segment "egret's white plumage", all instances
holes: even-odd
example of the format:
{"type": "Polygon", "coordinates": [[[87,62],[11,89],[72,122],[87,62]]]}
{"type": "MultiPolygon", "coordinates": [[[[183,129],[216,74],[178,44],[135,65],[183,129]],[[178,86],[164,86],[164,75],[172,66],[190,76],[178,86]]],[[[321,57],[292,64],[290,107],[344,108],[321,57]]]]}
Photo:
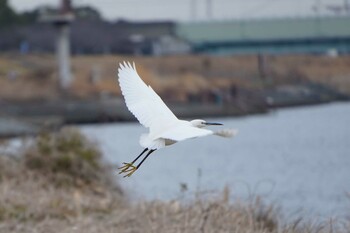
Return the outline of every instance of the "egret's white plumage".
{"type": "Polygon", "coordinates": [[[210,135],[216,135],[224,137],[233,137],[237,132],[236,130],[226,129],[214,132],[214,131],[203,128],[208,125],[220,125],[217,123],[209,123],[199,119],[191,121],[179,120],[166,105],[155,91],[151,87],[146,85],[137,73],[135,64],[132,65],[125,62],[120,64],[118,69],[119,83],[127,107],[130,111],[138,120],[142,125],[149,129],[149,133],[141,135],[140,140],[141,147],[147,148],[131,163],[127,163],[121,168],[121,172],[130,172],[126,175],[129,176],[139,167],[149,154],[156,150],[183,140],[210,135]],[[133,164],[146,150],[150,150],[146,157],[141,162],[136,168],[133,164]]]}

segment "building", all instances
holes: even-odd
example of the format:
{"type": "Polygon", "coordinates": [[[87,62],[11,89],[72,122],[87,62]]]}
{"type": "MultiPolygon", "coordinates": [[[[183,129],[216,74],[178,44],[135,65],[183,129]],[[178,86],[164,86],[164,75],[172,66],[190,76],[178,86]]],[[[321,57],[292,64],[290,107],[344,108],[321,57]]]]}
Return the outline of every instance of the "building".
{"type": "MultiPolygon", "coordinates": [[[[135,54],[156,55],[171,54],[188,53],[190,48],[187,42],[180,38],[175,33],[175,23],[171,22],[130,22],[124,21],[108,22],[97,19],[77,19],[70,23],[70,46],[72,55],[81,54],[135,54]]],[[[33,52],[54,52],[57,32],[53,26],[40,22],[28,25],[7,28],[0,30],[0,51],[15,51],[25,44],[26,51],[33,52]]]]}
{"type": "Polygon", "coordinates": [[[324,17],[294,18],[250,20],[215,21],[205,22],[181,23],[176,25],[176,32],[177,36],[184,39],[190,43],[193,52],[200,53],[229,54],[264,53],[327,53],[332,51],[338,53],[350,53],[350,16],[344,16],[342,17],[324,17]]]}

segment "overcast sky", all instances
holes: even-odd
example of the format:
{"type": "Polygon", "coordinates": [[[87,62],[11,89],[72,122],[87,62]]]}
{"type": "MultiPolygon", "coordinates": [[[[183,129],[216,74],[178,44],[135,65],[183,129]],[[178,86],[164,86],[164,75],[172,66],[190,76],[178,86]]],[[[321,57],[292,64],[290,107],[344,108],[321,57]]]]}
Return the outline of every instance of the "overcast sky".
{"type": "MultiPolygon", "coordinates": [[[[176,20],[180,21],[203,20],[212,19],[219,20],[243,18],[282,17],[296,17],[322,14],[335,15],[329,8],[343,7],[344,3],[350,0],[72,0],[74,5],[90,5],[96,8],[102,13],[103,17],[109,20],[115,20],[120,18],[137,21],[142,20],[176,20]],[[208,1],[212,7],[208,14],[207,6],[208,1]]],[[[32,9],[44,4],[53,6],[57,6],[60,0],[9,0],[11,5],[18,11],[22,11],[32,9]]],[[[340,11],[339,14],[345,14],[345,11],[340,11]]]]}

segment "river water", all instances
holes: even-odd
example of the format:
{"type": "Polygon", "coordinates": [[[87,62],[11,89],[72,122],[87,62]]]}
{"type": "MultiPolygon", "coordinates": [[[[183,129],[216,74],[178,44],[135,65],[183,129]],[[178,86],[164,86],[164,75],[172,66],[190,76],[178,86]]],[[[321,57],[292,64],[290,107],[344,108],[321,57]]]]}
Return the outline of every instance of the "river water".
{"type": "MultiPolygon", "coordinates": [[[[262,196],[267,203],[276,203],[281,209],[284,214],[296,216],[317,216],[321,218],[342,217],[350,213],[350,103],[333,103],[333,104],[283,109],[266,114],[235,118],[219,118],[210,120],[224,123],[225,127],[239,128],[239,133],[234,139],[226,139],[213,136],[185,141],[155,152],[131,178],[119,179],[134,199],[144,199],[151,200],[155,199],[168,200],[190,196],[198,190],[210,193],[219,193],[228,185],[232,200],[238,199],[247,199],[257,195],[262,196]],[[187,191],[180,191],[181,186],[186,186],[187,191]]],[[[146,132],[145,128],[136,123],[115,123],[100,125],[86,125],[81,127],[82,131],[91,138],[98,141],[108,161],[114,164],[132,161],[142,150],[138,143],[140,133],[146,132]]]]}

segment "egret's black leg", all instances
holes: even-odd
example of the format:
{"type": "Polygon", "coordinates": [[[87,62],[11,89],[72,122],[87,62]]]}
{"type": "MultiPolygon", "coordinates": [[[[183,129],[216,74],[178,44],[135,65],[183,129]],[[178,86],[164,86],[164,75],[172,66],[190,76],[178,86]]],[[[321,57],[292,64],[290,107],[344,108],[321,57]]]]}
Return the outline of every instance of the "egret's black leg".
{"type": "Polygon", "coordinates": [[[148,149],[149,148],[145,148],[140,155],[139,155],[130,163],[133,164],[145,153],[148,149]]]}
{"type": "Polygon", "coordinates": [[[130,177],[142,164],[148,157],[151,153],[155,151],[157,149],[151,149],[147,154],[137,166],[134,166],[133,163],[137,161],[140,157],[141,155],[145,153],[148,149],[146,148],[135,160],[130,163],[124,163],[124,166],[118,169],[122,170],[119,173],[119,174],[124,173],[128,173],[123,177],[130,177]]]}
{"type": "Polygon", "coordinates": [[[137,170],[147,158],[150,154],[154,152],[156,149],[151,149],[148,153],[143,159],[136,167],[137,170]]]}

